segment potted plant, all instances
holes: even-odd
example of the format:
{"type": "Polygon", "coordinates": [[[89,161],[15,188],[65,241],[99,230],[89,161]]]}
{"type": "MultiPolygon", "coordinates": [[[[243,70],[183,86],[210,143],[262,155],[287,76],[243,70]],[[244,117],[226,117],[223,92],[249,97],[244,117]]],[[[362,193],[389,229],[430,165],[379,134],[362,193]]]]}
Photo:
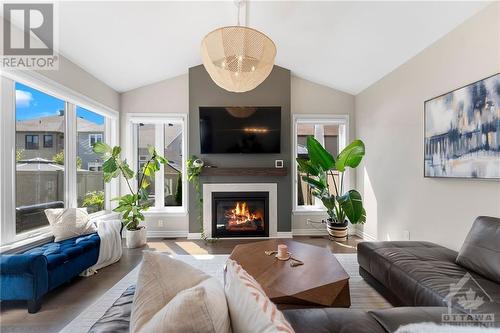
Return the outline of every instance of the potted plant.
{"type": "Polygon", "coordinates": [[[157,154],[154,147],[148,146],[149,158],[143,166],[140,173],[136,175],[131,169],[126,161],[120,158],[121,149],[118,145],[112,148],[108,145],[102,142],[96,142],[93,147],[93,151],[99,155],[104,161],[102,166],[105,182],[109,182],[114,178],[123,177],[128,187],[129,193],[111,200],[118,201],[118,206],[112,210],[121,214],[122,222],[122,230],[124,226],[126,230],[126,246],[129,248],[134,248],[142,246],[146,244],[146,230],[144,226],[139,226],[140,222],[144,220],[143,212],[149,209],[151,205],[148,201],[149,194],[148,189],[151,183],[151,178],[160,169],[160,164],[167,164],[168,162],[165,158],[157,154]],[[130,180],[137,177],[138,183],[137,190],[134,191],[131,185],[130,180]]]}
{"type": "Polygon", "coordinates": [[[204,166],[204,162],[197,157],[193,155],[186,161],[187,171],[187,178],[189,182],[193,184],[195,195],[195,201],[198,212],[197,220],[200,225],[200,229],[201,237],[205,242],[209,242],[209,238],[205,233],[203,225],[203,199],[202,190],[199,178],[204,166]]]}
{"type": "Polygon", "coordinates": [[[308,159],[301,158],[297,158],[298,168],[300,172],[307,174],[301,178],[312,187],[312,195],[322,201],[328,215],[326,222],[328,232],[330,237],[336,240],[345,241],[347,238],[347,230],[348,222],[354,224],[366,222],[366,214],[360,193],[352,189],[344,191],[344,175],[347,168],[356,168],[360,163],[365,153],[365,148],[364,143],[360,140],[355,140],[341,151],[336,159],[313,137],[308,137],[307,141],[308,159]],[[333,180],[333,188],[329,185],[328,176],[333,180]],[[334,176],[334,170],[339,173],[337,181],[334,176]]]}

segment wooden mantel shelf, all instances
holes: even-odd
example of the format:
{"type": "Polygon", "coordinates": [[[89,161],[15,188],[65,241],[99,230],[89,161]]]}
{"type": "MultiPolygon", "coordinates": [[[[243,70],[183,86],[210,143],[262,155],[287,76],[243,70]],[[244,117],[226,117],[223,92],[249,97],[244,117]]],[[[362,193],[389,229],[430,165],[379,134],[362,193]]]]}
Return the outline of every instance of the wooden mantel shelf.
{"type": "Polygon", "coordinates": [[[282,177],[288,174],[287,168],[278,168],[256,167],[250,167],[246,168],[242,167],[227,168],[217,167],[213,167],[209,168],[204,168],[201,173],[201,176],[244,176],[267,177],[282,177]]]}

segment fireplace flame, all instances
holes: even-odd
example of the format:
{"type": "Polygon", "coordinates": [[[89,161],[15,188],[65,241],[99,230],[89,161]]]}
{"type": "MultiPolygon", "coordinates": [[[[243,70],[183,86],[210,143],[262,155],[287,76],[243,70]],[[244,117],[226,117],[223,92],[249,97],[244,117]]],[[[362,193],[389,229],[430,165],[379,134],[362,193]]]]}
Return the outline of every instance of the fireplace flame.
{"type": "Polygon", "coordinates": [[[262,214],[259,212],[254,213],[250,212],[248,206],[246,202],[237,202],[235,207],[229,211],[226,215],[229,221],[229,224],[234,224],[238,225],[248,223],[253,221],[258,220],[263,218],[262,214]]]}

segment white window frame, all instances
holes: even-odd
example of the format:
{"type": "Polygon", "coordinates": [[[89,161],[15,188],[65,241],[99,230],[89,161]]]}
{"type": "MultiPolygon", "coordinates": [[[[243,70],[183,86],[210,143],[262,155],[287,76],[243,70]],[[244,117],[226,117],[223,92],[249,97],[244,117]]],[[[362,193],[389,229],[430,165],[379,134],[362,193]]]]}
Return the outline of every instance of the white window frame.
{"type": "MultiPolygon", "coordinates": [[[[59,99],[65,101],[65,166],[74,166],[65,168],[65,207],[77,207],[76,158],[77,150],[76,105],[105,117],[105,141],[114,146],[118,143],[119,131],[119,112],[112,109],[56,82],[38,73],[29,71],[3,71],[0,77],[1,96],[0,113],[1,118],[0,127],[0,180],[2,184],[0,191],[0,251],[37,241],[44,238],[52,236],[49,226],[22,233],[16,235],[16,221],[15,148],[16,125],[15,120],[16,107],[15,102],[15,86],[16,82],[23,84],[59,99]]],[[[119,193],[118,182],[115,180],[105,185],[106,202],[104,211],[93,213],[91,217],[101,216],[107,214],[115,204],[111,202],[110,198],[114,197],[119,193]]]]}
{"type": "MultiPolygon", "coordinates": [[[[103,140],[103,134],[101,133],[93,133],[89,134],[89,147],[93,147],[92,144],[92,137],[94,138],[95,142],[102,142],[103,140]],[[99,141],[98,139],[99,137],[99,141]]],[[[93,110],[92,112],[94,112],[93,110]]]]}
{"type": "MultiPolygon", "coordinates": [[[[298,124],[309,124],[338,125],[339,127],[338,146],[339,152],[345,147],[349,138],[349,115],[342,115],[334,114],[330,115],[324,114],[317,115],[311,114],[295,114],[292,118],[292,157],[293,161],[292,166],[292,181],[293,187],[292,191],[293,213],[295,215],[309,215],[314,214],[323,215],[327,211],[320,200],[318,205],[298,205],[298,176],[296,159],[298,155],[297,148],[297,134],[298,124]]],[[[345,188],[349,188],[349,170],[347,170],[344,178],[345,188]]]]}
{"type": "MultiPolygon", "coordinates": [[[[182,124],[182,206],[165,206],[164,193],[164,166],[161,165],[160,170],[155,175],[155,184],[162,184],[162,186],[156,186],[155,191],[155,205],[143,214],[147,216],[160,214],[165,215],[186,216],[188,212],[188,193],[187,170],[186,166],[188,147],[188,115],[180,113],[130,113],[126,115],[126,122],[125,135],[126,139],[125,148],[125,157],[128,160],[132,170],[137,173],[138,165],[141,160],[137,153],[137,133],[135,129],[138,124],[155,124],[155,149],[163,155],[165,142],[164,141],[164,126],[170,123],[182,124]]],[[[134,191],[137,189],[137,182],[133,182],[132,187],[134,191]]],[[[126,187],[122,185],[122,190],[127,191],[126,187]]]]}

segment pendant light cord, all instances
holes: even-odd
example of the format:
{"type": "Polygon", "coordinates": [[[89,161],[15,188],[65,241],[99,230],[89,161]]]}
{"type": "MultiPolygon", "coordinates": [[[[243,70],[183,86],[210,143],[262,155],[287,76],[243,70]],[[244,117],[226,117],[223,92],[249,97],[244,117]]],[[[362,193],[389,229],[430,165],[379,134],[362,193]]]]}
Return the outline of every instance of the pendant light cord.
{"type": "MultiPolygon", "coordinates": [[[[241,8],[243,6],[247,3],[244,2],[247,0],[234,0],[234,2],[237,7],[237,25],[240,26],[241,26],[240,20],[241,8]]],[[[246,25],[246,17],[245,19],[245,27],[246,25]]]]}
{"type": "Polygon", "coordinates": [[[237,4],[238,9],[237,10],[237,25],[240,26],[240,13],[241,5],[241,1],[238,1],[237,4]]]}

